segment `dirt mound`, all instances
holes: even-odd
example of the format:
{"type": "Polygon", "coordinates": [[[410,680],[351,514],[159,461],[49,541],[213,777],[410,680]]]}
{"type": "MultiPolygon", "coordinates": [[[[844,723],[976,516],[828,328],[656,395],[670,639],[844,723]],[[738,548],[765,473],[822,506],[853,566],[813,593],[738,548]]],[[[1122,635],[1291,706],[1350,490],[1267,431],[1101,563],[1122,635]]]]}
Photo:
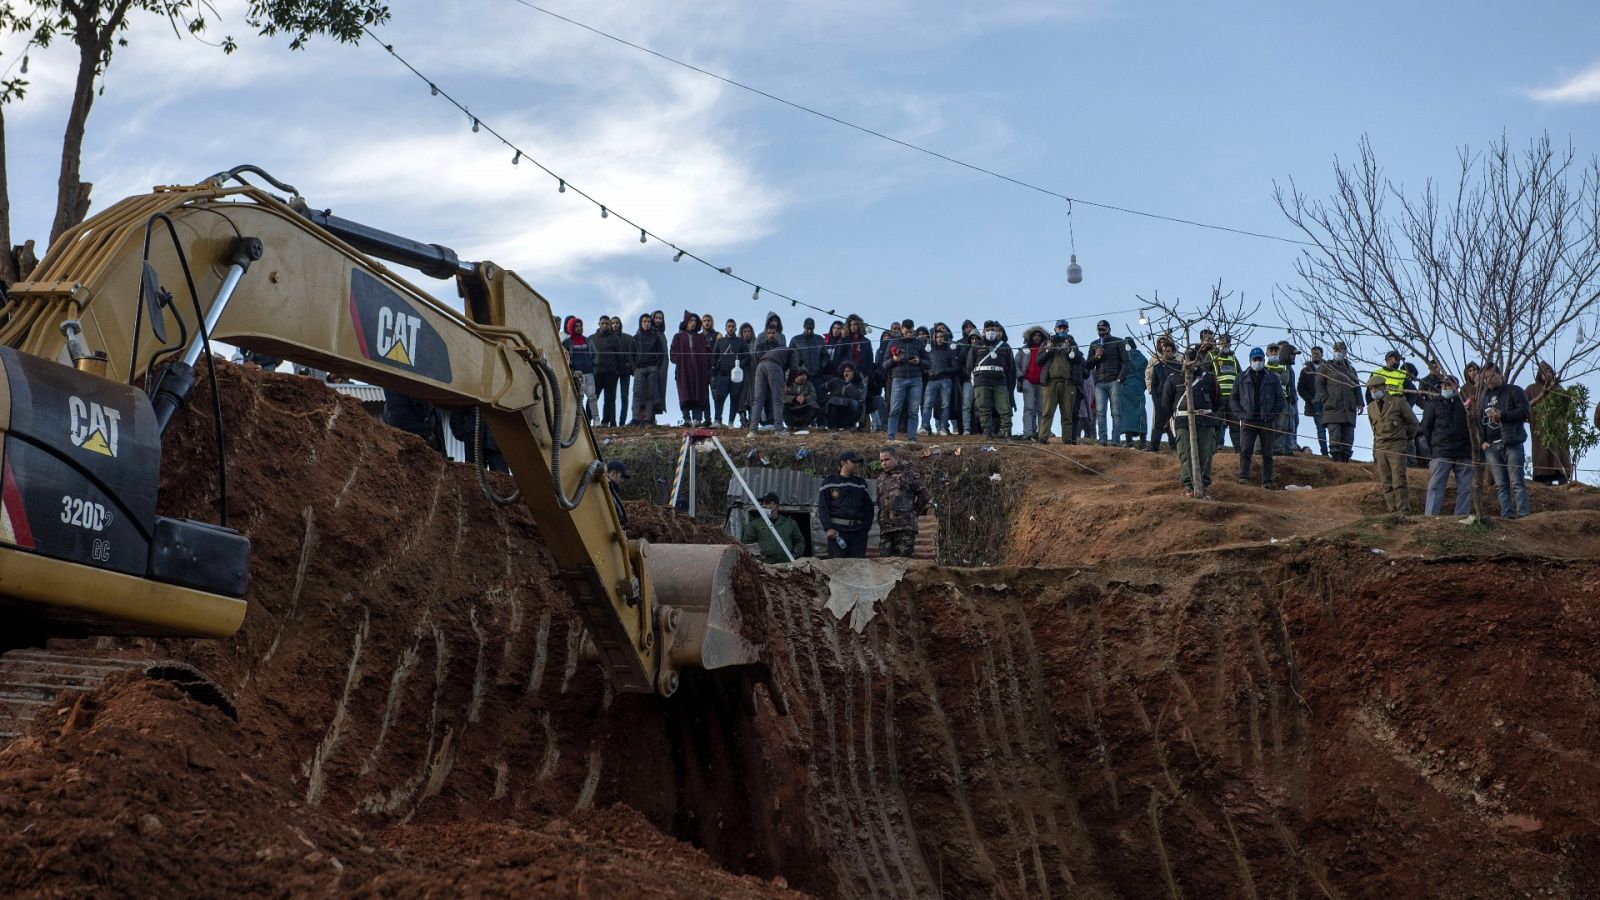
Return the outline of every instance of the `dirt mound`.
{"type": "MultiPolygon", "coordinates": [[[[742,557],[734,581],[790,714],[731,673],[691,673],[675,699],[616,694],[576,655],[580,632],[529,514],[485,502],[473,476],[310,381],[224,368],[231,516],[255,541],[247,623],[229,642],[140,642],[210,671],[237,699],[239,722],[164,685],[123,680],[95,692],[0,752],[0,882],[23,894],[280,893],[779,896],[792,887],[823,896],[1160,896],[1593,895],[1600,890],[1600,769],[1588,747],[1600,719],[1600,668],[1592,657],[1600,563],[1573,558],[1600,529],[1583,493],[1536,493],[1536,516],[1490,532],[1370,514],[1358,468],[1295,460],[1316,490],[1281,494],[1223,484],[1216,504],[1174,497],[1170,458],[1107,448],[1000,447],[997,475],[1021,486],[1012,520],[983,522],[1024,566],[975,569],[918,566],[859,636],[821,609],[825,584],[742,557]]],[[[220,500],[203,396],[166,442],[161,505],[166,513],[211,516],[220,500]]],[[[723,542],[720,531],[630,503],[637,532],[657,540],[723,542]]]]}

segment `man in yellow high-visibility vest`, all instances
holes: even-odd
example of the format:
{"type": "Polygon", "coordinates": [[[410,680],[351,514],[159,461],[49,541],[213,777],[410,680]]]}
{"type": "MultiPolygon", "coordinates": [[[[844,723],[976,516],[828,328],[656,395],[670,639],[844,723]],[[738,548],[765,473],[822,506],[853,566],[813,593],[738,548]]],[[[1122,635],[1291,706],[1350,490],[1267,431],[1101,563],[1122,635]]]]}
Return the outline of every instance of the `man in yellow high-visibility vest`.
{"type": "Polygon", "coordinates": [[[1384,378],[1389,396],[1394,397],[1404,396],[1408,375],[1402,367],[1401,354],[1395,350],[1390,350],[1385,354],[1383,366],[1375,370],[1372,375],[1384,378]]]}

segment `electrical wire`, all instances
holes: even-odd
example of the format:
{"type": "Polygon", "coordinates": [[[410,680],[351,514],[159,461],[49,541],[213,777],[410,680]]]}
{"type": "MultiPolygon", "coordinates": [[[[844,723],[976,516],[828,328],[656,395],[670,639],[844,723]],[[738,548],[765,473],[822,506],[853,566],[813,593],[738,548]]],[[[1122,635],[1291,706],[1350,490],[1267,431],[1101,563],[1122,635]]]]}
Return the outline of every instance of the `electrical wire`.
{"type": "MultiPolygon", "coordinates": [[[[393,44],[382,42],[370,28],[364,31],[391,56],[428,87],[431,95],[449,103],[465,116],[476,133],[486,133],[512,151],[513,166],[524,160],[557,182],[561,191],[575,194],[600,209],[607,218],[614,218],[638,231],[642,240],[653,239],[673,249],[675,262],[687,258],[755,290],[754,296],[766,295],[790,302],[790,307],[800,307],[837,319],[845,318],[837,310],[814,304],[766,286],[735,273],[733,267],[718,264],[669,240],[578,187],[570,180],[558,174],[473,112],[468,106],[420,70],[396,50],[393,44]]],[[[1070,317],[1075,318],[1101,318],[1116,312],[1070,317]]],[[[864,326],[885,330],[884,326],[862,320],[864,326]]]]}
{"type": "Polygon", "coordinates": [[[1077,203],[1099,209],[1161,221],[1300,246],[1316,246],[1314,242],[1174,216],[1073,196],[954,157],[786,98],[681,60],[607,32],[525,0],[512,0],[518,4],[606,39],[745,91],[835,124],[1004,182],[1069,203],[1069,227],[1070,223],[1070,204],[1077,203]]]}

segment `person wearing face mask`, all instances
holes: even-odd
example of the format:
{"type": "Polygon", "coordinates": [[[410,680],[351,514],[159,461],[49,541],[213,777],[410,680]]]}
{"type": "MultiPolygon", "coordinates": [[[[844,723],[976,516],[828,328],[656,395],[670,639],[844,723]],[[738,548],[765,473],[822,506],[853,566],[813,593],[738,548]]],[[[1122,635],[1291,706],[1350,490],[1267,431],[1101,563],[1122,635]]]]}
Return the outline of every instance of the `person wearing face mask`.
{"type": "Polygon", "coordinates": [[[1094,381],[1095,422],[1096,436],[1099,443],[1111,443],[1122,433],[1120,410],[1117,401],[1120,385],[1127,373],[1127,356],[1122,339],[1113,336],[1107,319],[1097,322],[1097,337],[1089,347],[1087,364],[1094,381]]]}
{"type": "Polygon", "coordinates": [[[1458,385],[1455,377],[1437,372],[1436,391],[1425,400],[1425,409],[1418,433],[1425,437],[1431,454],[1425,501],[1425,514],[1431,516],[1442,515],[1446,490],[1451,474],[1455,476],[1456,492],[1454,509],[1457,516],[1470,515],[1475,481],[1475,468],[1473,464],[1466,409],[1458,394],[1458,385]]]}
{"type": "Polygon", "coordinates": [[[985,436],[992,438],[1000,435],[1011,436],[1011,385],[1014,381],[1014,360],[1011,348],[1004,338],[999,322],[988,319],[969,352],[969,375],[974,388],[975,425],[980,425],[985,436]]]}
{"type": "Polygon", "coordinates": [[[631,424],[641,426],[654,426],[661,404],[658,392],[662,383],[657,373],[667,365],[667,346],[663,335],[655,329],[653,317],[647,314],[639,317],[638,332],[634,336],[633,369],[635,376],[632,419],[631,424]]]}
{"type": "Polygon", "coordinates": [[[1382,374],[1374,373],[1366,383],[1372,398],[1367,407],[1368,418],[1374,435],[1374,462],[1388,512],[1409,515],[1407,468],[1410,447],[1418,428],[1417,417],[1402,392],[1391,392],[1389,380],[1382,374]]]}
{"type": "Polygon", "coordinates": [[[1054,419],[1059,411],[1062,429],[1062,443],[1075,445],[1078,432],[1074,418],[1078,402],[1078,394],[1085,376],[1083,356],[1069,332],[1067,319],[1056,321],[1054,333],[1041,361],[1044,376],[1043,407],[1038,440],[1041,444],[1048,443],[1054,419]]]}
{"type": "Polygon", "coordinates": [[[1239,362],[1232,348],[1231,335],[1224,333],[1216,338],[1216,345],[1210,357],[1214,376],[1218,384],[1221,397],[1221,410],[1228,419],[1225,430],[1219,435],[1218,448],[1227,446],[1230,436],[1235,449],[1240,446],[1240,424],[1231,418],[1230,403],[1235,383],[1240,372],[1239,362]]]}
{"type": "Polygon", "coordinates": [[[1333,359],[1319,366],[1315,382],[1315,398],[1321,409],[1323,424],[1327,427],[1330,457],[1335,461],[1346,462],[1351,461],[1357,413],[1362,407],[1358,377],[1354,367],[1348,359],[1345,341],[1338,341],[1333,344],[1333,359]]]}
{"type": "Polygon", "coordinates": [[[1297,398],[1293,365],[1297,349],[1286,339],[1268,347],[1267,369],[1277,375],[1285,391],[1285,404],[1276,425],[1276,452],[1290,456],[1298,450],[1298,429],[1297,398]]]}
{"type": "Polygon", "coordinates": [[[1296,383],[1297,392],[1303,403],[1303,413],[1314,421],[1321,456],[1329,456],[1328,432],[1322,416],[1321,402],[1316,399],[1316,375],[1324,361],[1324,349],[1315,345],[1311,350],[1311,359],[1302,368],[1296,383]]]}
{"type": "Polygon", "coordinates": [[[1264,349],[1251,348],[1248,369],[1237,378],[1230,401],[1232,418],[1241,425],[1239,484],[1247,484],[1250,480],[1253,451],[1259,444],[1262,463],[1262,486],[1270,490],[1273,486],[1274,434],[1278,416],[1285,401],[1282,387],[1276,375],[1266,369],[1264,349]]]}
{"type": "Polygon", "coordinates": [[[1029,441],[1036,440],[1039,432],[1044,377],[1043,368],[1043,355],[1045,351],[1045,331],[1037,325],[1027,329],[1024,334],[1024,346],[1016,352],[1014,364],[1017,388],[1022,393],[1022,440],[1029,441]]]}

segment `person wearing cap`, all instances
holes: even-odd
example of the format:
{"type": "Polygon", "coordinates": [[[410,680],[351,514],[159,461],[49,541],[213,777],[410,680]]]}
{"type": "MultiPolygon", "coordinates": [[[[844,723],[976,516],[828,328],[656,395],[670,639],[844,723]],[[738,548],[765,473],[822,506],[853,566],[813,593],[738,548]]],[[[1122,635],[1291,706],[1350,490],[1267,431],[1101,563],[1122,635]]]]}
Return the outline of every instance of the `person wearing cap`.
{"type": "Polygon", "coordinates": [[[803,555],[804,543],[800,529],[793,518],[781,514],[779,494],[770,490],[757,500],[766,512],[766,518],[754,511],[750,514],[742,530],[742,542],[747,545],[754,544],[757,548],[751,552],[758,553],[764,563],[775,564],[788,562],[803,555]],[[783,552],[786,546],[789,552],[783,552]]]}
{"type": "Polygon", "coordinates": [[[1011,392],[1014,381],[1015,360],[1000,323],[994,320],[984,322],[983,331],[975,340],[968,354],[969,372],[974,389],[974,426],[982,429],[985,437],[1010,436],[1012,424],[1011,392]]]}
{"type": "Polygon", "coordinates": [[[838,473],[826,477],[820,486],[817,507],[818,520],[826,535],[828,558],[865,558],[868,536],[875,512],[873,500],[865,480],[857,475],[862,459],[854,450],[847,450],[838,456],[839,468],[838,473]]]}
{"type": "Polygon", "coordinates": [[[1078,395],[1085,373],[1084,357],[1069,332],[1067,319],[1060,319],[1055,324],[1054,332],[1041,358],[1044,386],[1042,394],[1043,404],[1038,439],[1041,444],[1048,443],[1051,434],[1052,424],[1059,410],[1062,428],[1062,443],[1075,445],[1078,432],[1074,418],[1078,402],[1078,395]]]}
{"type": "Polygon", "coordinates": [[[1249,368],[1237,378],[1229,403],[1233,419],[1241,426],[1240,460],[1238,482],[1243,485],[1250,481],[1253,452],[1259,444],[1262,463],[1262,487],[1273,488],[1273,470],[1275,429],[1285,401],[1283,388],[1276,374],[1267,369],[1264,349],[1258,347],[1250,349],[1249,368]]]}
{"type": "Polygon", "coordinates": [[[1403,395],[1403,381],[1401,390],[1391,390],[1391,383],[1383,374],[1376,372],[1368,378],[1367,387],[1372,398],[1367,407],[1368,418],[1374,435],[1374,461],[1386,508],[1390,512],[1409,515],[1407,468],[1409,452],[1419,424],[1410,404],[1403,395]]]}
{"type": "MultiPolygon", "coordinates": [[[[1237,358],[1232,348],[1231,335],[1224,333],[1216,337],[1216,345],[1211,355],[1211,363],[1213,374],[1217,382],[1221,398],[1220,412],[1227,417],[1226,428],[1219,435],[1219,448],[1227,445],[1230,435],[1234,448],[1241,447],[1240,424],[1232,418],[1230,408],[1232,395],[1240,370],[1237,358]]],[[[1201,332],[1204,343],[1205,332],[1201,332]]]]}
{"type": "Polygon", "coordinates": [[[1395,350],[1389,350],[1384,357],[1384,365],[1374,371],[1374,375],[1382,377],[1385,381],[1388,394],[1395,397],[1405,397],[1408,384],[1409,376],[1403,367],[1401,354],[1395,350]]]}
{"type": "Polygon", "coordinates": [[[1357,416],[1362,407],[1360,383],[1354,367],[1348,359],[1345,341],[1336,341],[1333,345],[1332,359],[1319,365],[1315,377],[1315,400],[1328,434],[1329,455],[1334,461],[1347,462],[1351,460],[1357,416]]]}

